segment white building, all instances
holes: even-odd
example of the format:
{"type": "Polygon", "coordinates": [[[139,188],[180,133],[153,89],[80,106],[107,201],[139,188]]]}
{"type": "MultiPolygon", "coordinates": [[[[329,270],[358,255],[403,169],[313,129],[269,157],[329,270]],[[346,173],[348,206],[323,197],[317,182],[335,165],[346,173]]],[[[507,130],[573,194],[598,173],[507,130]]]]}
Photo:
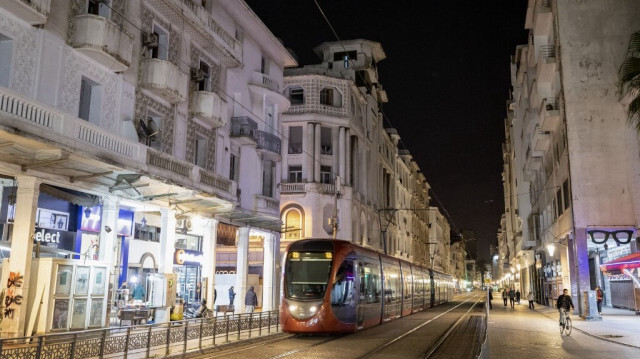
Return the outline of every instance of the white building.
{"type": "Polygon", "coordinates": [[[640,28],[640,4],[636,1],[584,1],[579,4],[563,1],[529,0],[525,27],[530,33],[528,44],[517,47],[512,62],[512,99],[507,127],[508,134],[505,155],[512,170],[504,172],[511,184],[505,180],[505,193],[511,191],[510,198],[519,198],[506,207],[513,211],[507,215],[503,235],[509,247],[513,246],[508,261],[520,274],[520,285],[526,293],[530,288],[538,293],[537,299],[550,306],[563,290],[568,288],[581,314],[585,314],[584,293],[599,284],[606,292],[605,305],[632,307],[631,280],[625,276],[603,276],[598,265],[638,250],[636,242],[639,209],[638,172],[640,167],[637,132],[626,123],[625,103],[619,99],[616,84],[618,70],[623,61],[631,34],[640,28]],[[522,221],[522,239],[517,237],[518,227],[509,228],[510,223],[518,223],[512,213],[516,210],[522,221]],[[599,20],[607,18],[606,25],[599,20]]]}
{"type": "Polygon", "coordinates": [[[237,271],[236,304],[242,303],[249,273],[258,273],[262,281],[261,303],[265,311],[276,307],[277,260],[280,223],[276,175],[280,170],[280,115],[290,104],[281,94],[283,68],[297,63],[243,1],[226,2],[177,0],[131,1],[40,0],[28,2],[13,0],[0,2],[0,165],[2,242],[3,260],[0,280],[22,276],[22,285],[12,290],[12,295],[22,295],[22,305],[10,304],[11,315],[2,321],[2,336],[19,336],[53,331],[107,326],[107,310],[122,282],[145,287],[144,302],[156,308],[156,322],[168,321],[175,294],[189,301],[207,298],[212,306],[216,265],[216,247],[223,254],[225,270],[237,271]],[[45,301],[37,321],[31,317],[38,293],[45,301]]]}

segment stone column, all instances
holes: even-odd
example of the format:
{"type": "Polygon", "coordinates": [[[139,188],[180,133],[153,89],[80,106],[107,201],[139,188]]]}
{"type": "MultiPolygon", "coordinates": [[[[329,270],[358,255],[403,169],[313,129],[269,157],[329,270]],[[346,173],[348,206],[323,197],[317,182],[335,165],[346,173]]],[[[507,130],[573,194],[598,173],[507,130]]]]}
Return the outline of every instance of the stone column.
{"type": "Polygon", "coordinates": [[[351,184],[351,142],[350,129],[346,127],[345,132],[345,168],[346,166],[345,172],[345,176],[343,182],[344,184],[349,185],[351,184]]]}
{"type": "Polygon", "coordinates": [[[289,127],[283,127],[283,134],[281,137],[281,175],[280,179],[276,182],[281,183],[284,181],[288,181],[288,153],[289,131],[289,127]]]}
{"type": "MultiPolygon", "coordinates": [[[[173,274],[173,259],[175,252],[175,238],[176,220],[175,215],[176,211],[171,209],[164,208],[160,209],[161,215],[160,252],[160,257],[158,263],[158,272],[162,274],[173,274]]],[[[156,308],[155,320],[157,323],[169,322],[170,308],[173,304],[176,298],[167,298],[167,307],[156,308]]],[[[172,285],[178,285],[175,280],[172,285]]]]}
{"type": "Polygon", "coordinates": [[[263,247],[264,254],[263,258],[263,285],[262,308],[263,311],[267,311],[274,310],[275,300],[274,302],[275,276],[275,264],[277,260],[277,254],[274,247],[275,239],[274,241],[275,234],[269,234],[265,236],[263,247]]]}
{"type": "Polygon", "coordinates": [[[321,149],[321,124],[315,124],[315,132],[314,153],[314,159],[313,163],[314,169],[314,182],[319,183],[321,178],[320,174],[321,166],[320,160],[321,156],[320,157],[321,149]]]}
{"type": "Polygon", "coordinates": [[[202,264],[202,276],[208,279],[205,295],[208,307],[214,309],[215,307],[214,298],[215,278],[216,256],[216,250],[217,228],[218,220],[214,219],[205,219],[208,221],[203,234],[203,256],[204,260],[202,264]]]}
{"type": "Polygon", "coordinates": [[[569,260],[570,270],[571,292],[578,315],[585,315],[584,300],[584,291],[590,290],[590,281],[589,264],[587,243],[588,237],[586,232],[586,228],[575,228],[575,233],[573,237],[569,236],[568,245],[569,243],[569,260]]]}
{"type": "Polygon", "coordinates": [[[247,283],[248,279],[248,265],[249,233],[250,229],[247,227],[242,227],[238,229],[237,238],[237,247],[236,282],[235,288],[236,296],[234,301],[234,305],[237,313],[244,313],[245,310],[244,305],[244,298],[248,289],[247,283]]]}
{"type": "Polygon", "coordinates": [[[338,145],[338,156],[339,160],[338,169],[338,174],[340,177],[343,184],[345,181],[345,166],[346,162],[345,141],[345,130],[344,126],[339,128],[338,145]]]}
{"type": "MultiPolygon", "coordinates": [[[[108,277],[111,283],[113,290],[112,295],[115,296],[115,291],[118,287],[117,284],[118,278],[116,277],[115,258],[118,249],[117,223],[119,212],[119,198],[115,196],[103,196],[102,213],[102,224],[99,252],[99,259],[107,264],[108,277]],[[110,228],[110,232],[106,232],[105,228],[110,228]]],[[[116,297],[108,298],[108,300],[112,300],[116,297]]]]}
{"type": "Polygon", "coordinates": [[[303,165],[303,176],[307,182],[313,182],[314,180],[314,145],[314,123],[307,123],[307,132],[304,138],[303,143],[304,152],[303,154],[304,158],[303,165]]]}
{"type": "Polygon", "coordinates": [[[27,303],[31,294],[38,294],[29,292],[29,286],[33,247],[34,227],[41,180],[35,177],[27,176],[17,176],[17,193],[15,207],[15,221],[13,226],[10,257],[9,262],[9,273],[2,276],[7,278],[7,282],[1,283],[5,296],[3,304],[4,308],[2,315],[4,319],[1,324],[2,332],[2,337],[17,337],[25,335],[24,331],[28,313],[27,303]],[[8,300],[13,301],[7,305],[8,300]]]}
{"type": "Polygon", "coordinates": [[[332,128],[331,135],[332,133],[332,140],[331,144],[332,148],[332,167],[334,172],[337,172],[339,167],[339,160],[340,156],[339,147],[339,128],[332,128]]]}

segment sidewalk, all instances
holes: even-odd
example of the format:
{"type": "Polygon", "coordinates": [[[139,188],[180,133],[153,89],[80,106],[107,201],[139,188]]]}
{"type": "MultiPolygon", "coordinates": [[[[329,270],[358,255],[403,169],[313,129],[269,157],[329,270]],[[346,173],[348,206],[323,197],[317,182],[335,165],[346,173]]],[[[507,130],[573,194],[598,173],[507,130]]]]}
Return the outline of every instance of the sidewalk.
{"type": "MultiPolygon", "coordinates": [[[[579,317],[572,315],[574,325],[574,329],[578,329],[589,335],[636,347],[640,349],[640,315],[636,315],[634,311],[603,306],[602,321],[586,321],[579,317]]],[[[540,306],[535,310],[557,321],[557,309],[540,306]]]]}
{"type": "Polygon", "coordinates": [[[493,299],[493,309],[489,312],[488,325],[488,345],[490,358],[515,357],[522,358],[574,358],[578,359],[595,358],[640,358],[640,316],[636,316],[632,311],[608,308],[603,308],[603,321],[586,321],[572,314],[574,329],[570,337],[559,334],[557,310],[536,304],[535,310],[528,309],[528,301],[523,301],[513,309],[509,306],[504,307],[502,301],[493,299]]]}

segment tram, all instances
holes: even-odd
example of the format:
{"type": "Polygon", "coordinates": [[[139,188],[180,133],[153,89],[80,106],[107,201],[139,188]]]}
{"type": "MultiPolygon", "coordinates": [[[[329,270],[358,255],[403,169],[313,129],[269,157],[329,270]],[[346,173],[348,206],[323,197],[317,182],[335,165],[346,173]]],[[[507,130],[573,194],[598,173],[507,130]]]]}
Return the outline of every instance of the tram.
{"type": "Polygon", "coordinates": [[[281,314],[282,331],[289,333],[344,333],[353,332],[370,327],[426,309],[451,300],[454,286],[450,275],[434,271],[342,240],[322,239],[305,239],[289,244],[283,259],[281,314]]]}

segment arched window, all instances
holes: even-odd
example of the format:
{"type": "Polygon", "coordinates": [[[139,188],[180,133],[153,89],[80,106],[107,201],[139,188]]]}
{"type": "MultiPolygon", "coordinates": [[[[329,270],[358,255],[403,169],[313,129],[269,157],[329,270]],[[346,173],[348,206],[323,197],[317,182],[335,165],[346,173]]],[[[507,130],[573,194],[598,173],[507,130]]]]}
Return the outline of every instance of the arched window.
{"type": "Polygon", "coordinates": [[[303,213],[301,209],[293,207],[295,208],[285,209],[283,216],[283,221],[285,225],[285,232],[284,239],[302,239],[303,219],[303,213]]]}
{"type": "Polygon", "coordinates": [[[328,87],[321,89],[320,96],[320,104],[336,107],[342,107],[342,95],[337,89],[328,87]]]}

